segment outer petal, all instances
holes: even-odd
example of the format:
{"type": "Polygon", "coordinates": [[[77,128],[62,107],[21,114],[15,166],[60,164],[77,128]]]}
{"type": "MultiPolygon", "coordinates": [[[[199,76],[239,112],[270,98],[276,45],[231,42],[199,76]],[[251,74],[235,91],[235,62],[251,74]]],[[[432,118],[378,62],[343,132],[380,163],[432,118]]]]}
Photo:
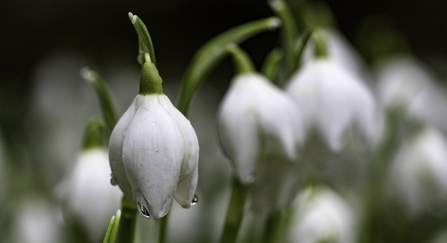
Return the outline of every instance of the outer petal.
{"type": "Polygon", "coordinates": [[[177,123],[182,135],[183,147],[183,157],[177,189],[174,196],[177,202],[184,208],[189,208],[194,197],[197,185],[198,177],[198,170],[199,148],[198,140],[195,132],[189,120],[179,111],[175,108],[167,96],[163,95],[159,97],[159,99],[163,107],[170,113],[177,123]]]}
{"type": "Polygon", "coordinates": [[[81,154],[71,177],[64,199],[64,210],[67,216],[84,226],[92,241],[99,241],[103,236],[103,232],[107,229],[108,221],[111,215],[119,208],[122,194],[119,188],[111,186],[109,182],[111,173],[106,149],[95,149],[86,151],[81,154]]]}
{"type": "Polygon", "coordinates": [[[363,135],[368,139],[372,139],[375,127],[375,105],[373,96],[366,86],[340,67],[335,62],[328,60],[320,60],[309,64],[299,73],[295,75],[287,89],[302,110],[304,119],[308,128],[315,126],[315,121],[320,130],[326,138],[332,150],[339,151],[343,146],[343,136],[349,126],[354,123],[358,124],[363,135]]]}
{"type": "Polygon", "coordinates": [[[144,96],[138,95],[136,99],[136,107],[139,107],[135,114],[134,118],[131,122],[124,141],[123,148],[123,161],[127,175],[133,191],[136,193],[136,202],[144,206],[155,220],[166,215],[170,208],[172,202],[173,196],[178,184],[183,153],[182,135],[176,122],[165,108],[161,104],[159,95],[148,95],[144,96]]]}
{"type": "Polygon", "coordinates": [[[223,101],[219,115],[219,122],[218,127],[222,147],[232,163],[234,163],[235,168],[242,182],[247,183],[253,180],[254,170],[261,154],[278,154],[280,157],[292,160],[296,159],[296,153],[297,143],[301,141],[303,137],[303,133],[300,119],[297,108],[292,100],[284,93],[261,76],[252,74],[237,76],[223,101]]]}
{"type": "Polygon", "coordinates": [[[111,135],[109,142],[109,158],[111,170],[113,175],[112,180],[115,180],[120,188],[124,193],[130,200],[135,201],[135,196],[132,190],[128,179],[125,170],[123,162],[123,147],[124,139],[127,133],[129,125],[134,116],[135,112],[135,98],[131,105],[120,119],[114,129],[111,135]]]}

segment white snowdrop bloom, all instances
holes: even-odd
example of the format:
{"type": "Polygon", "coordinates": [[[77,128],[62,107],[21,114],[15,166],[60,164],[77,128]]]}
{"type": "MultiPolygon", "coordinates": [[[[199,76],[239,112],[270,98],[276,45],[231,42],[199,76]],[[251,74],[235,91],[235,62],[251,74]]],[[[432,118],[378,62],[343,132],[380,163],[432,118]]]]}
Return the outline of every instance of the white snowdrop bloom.
{"type": "Polygon", "coordinates": [[[128,109],[121,118],[113,130],[109,144],[110,165],[113,173],[112,182],[117,184],[128,198],[136,203],[140,211],[144,216],[158,219],[166,215],[169,211],[173,197],[183,208],[189,208],[194,200],[198,177],[198,161],[199,147],[197,137],[193,128],[188,120],[176,109],[167,96],[163,94],[160,77],[153,63],[145,62],[142,71],[140,81],[140,91],[128,109]]]}
{"type": "Polygon", "coordinates": [[[316,128],[323,135],[332,151],[340,151],[344,146],[346,142],[344,136],[347,130],[353,125],[357,125],[361,135],[369,141],[374,135],[376,119],[376,107],[374,97],[367,87],[343,68],[339,66],[337,62],[333,60],[320,58],[310,63],[292,77],[286,90],[297,103],[302,114],[307,131],[316,128]]]}
{"type": "MultiPolygon", "coordinates": [[[[367,79],[370,75],[363,59],[357,51],[347,39],[339,32],[335,30],[327,29],[323,29],[324,33],[327,38],[327,47],[328,55],[332,59],[338,63],[344,68],[353,74],[367,79]]],[[[314,44],[311,39],[311,42],[306,46],[303,57],[303,64],[306,65],[313,62],[314,58],[313,56],[314,48],[314,44]]]]}
{"type": "Polygon", "coordinates": [[[103,238],[109,222],[110,216],[120,208],[122,193],[119,189],[110,185],[110,178],[111,170],[109,164],[108,153],[105,148],[92,148],[81,152],[72,172],[63,186],[63,210],[65,218],[70,222],[75,222],[82,226],[87,233],[92,242],[97,242],[103,238]]]}
{"type": "Polygon", "coordinates": [[[428,210],[438,203],[447,203],[447,141],[444,135],[432,127],[425,127],[409,141],[406,142],[399,150],[392,165],[389,183],[391,192],[390,196],[402,202],[410,216],[413,216],[428,210]]]}
{"type": "Polygon", "coordinates": [[[271,83],[262,76],[254,73],[237,75],[232,81],[229,89],[222,101],[218,115],[218,133],[223,151],[232,164],[234,170],[239,180],[245,184],[251,183],[255,179],[257,163],[265,156],[273,156],[276,160],[295,161],[297,158],[297,148],[299,144],[303,139],[303,132],[301,119],[297,107],[289,96],[271,83]]]}
{"type": "Polygon", "coordinates": [[[381,62],[376,69],[376,73],[378,82],[378,90],[379,100],[382,106],[386,108],[401,107],[405,108],[410,118],[417,119],[435,126],[447,132],[447,112],[444,111],[447,104],[447,94],[438,83],[429,69],[420,62],[413,58],[405,56],[396,56],[381,62]]]}
{"type": "Polygon", "coordinates": [[[297,207],[289,235],[289,242],[312,243],[324,242],[345,243],[351,243],[355,242],[356,236],[356,222],[355,215],[352,209],[345,200],[334,192],[326,188],[316,187],[301,192],[294,203],[297,207]]]}
{"type": "Polygon", "coordinates": [[[63,233],[62,232],[62,224],[63,220],[60,214],[58,214],[57,207],[55,207],[43,198],[34,196],[23,201],[14,204],[16,210],[14,215],[14,219],[12,223],[12,242],[29,243],[54,243],[65,242],[63,233]]]}

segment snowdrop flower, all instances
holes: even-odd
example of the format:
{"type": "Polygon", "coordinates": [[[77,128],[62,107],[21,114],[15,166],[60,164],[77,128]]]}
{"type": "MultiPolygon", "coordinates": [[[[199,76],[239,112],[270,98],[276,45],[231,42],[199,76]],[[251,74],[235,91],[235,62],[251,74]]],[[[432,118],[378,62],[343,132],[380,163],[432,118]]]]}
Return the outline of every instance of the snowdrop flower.
{"type": "Polygon", "coordinates": [[[444,109],[447,105],[447,95],[427,68],[423,64],[411,57],[399,56],[401,57],[393,57],[381,62],[376,69],[378,84],[378,88],[379,100],[382,106],[386,108],[401,107],[405,108],[409,117],[420,121],[427,122],[432,125],[436,126],[444,131],[447,131],[447,114],[444,109]]]}
{"type": "Polygon", "coordinates": [[[319,187],[315,188],[311,188],[301,192],[294,203],[298,206],[289,235],[289,242],[315,243],[322,242],[326,242],[351,243],[355,242],[356,236],[356,225],[355,214],[346,201],[334,192],[326,188],[319,187]]]}
{"type": "Polygon", "coordinates": [[[444,135],[432,127],[425,127],[409,141],[404,144],[400,149],[397,154],[391,168],[390,181],[391,195],[402,202],[410,216],[414,216],[425,211],[437,203],[444,205],[447,200],[447,141],[444,135]]]}
{"type": "Polygon", "coordinates": [[[96,242],[103,238],[103,235],[108,226],[108,220],[113,213],[119,208],[122,195],[120,190],[110,185],[110,177],[111,171],[110,169],[107,149],[103,147],[101,133],[100,135],[101,124],[101,120],[91,120],[86,129],[83,148],[69,176],[58,189],[62,192],[62,205],[65,218],[70,222],[75,222],[84,227],[85,231],[88,235],[92,242],[96,242]]]}
{"type": "Polygon", "coordinates": [[[297,183],[290,182],[297,179],[297,149],[303,138],[303,131],[300,114],[297,107],[289,96],[261,75],[255,73],[248,56],[239,49],[235,55],[249,63],[250,68],[239,74],[231,81],[231,85],[222,102],[218,114],[218,133],[221,146],[225,155],[229,159],[238,180],[245,185],[254,182],[251,192],[254,197],[253,203],[260,203],[264,208],[276,207],[275,204],[282,204],[296,194],[284,193],[288,187],[294,187],[297,183]]]}
{"type": "Polygon", "coordinates": [[[114,128],[110,139],[109,148],[110,165],[113,173],[112,183],[117,184],[128,198],[136,203],[141,213],[146,217],[151,217],[158,219],[166,215],[169,211],[173,198],[184,208],[189,208],[197,199],[195,193],[198,177],[198,157],[199,149],[197,137],[193,128],[190,123],[173,105],[167,96],[163,94],[160,77],[154,64],[147,60],[143,66],[140,81],[140,90],[133,102],[114,128]]]}
{"type": "MultiPolygon", "coordinates": [[[[12,225],[12,241],[7,242],[35,243],[52,243],[65,242],[63,232],[62,222],[63,222],[62,216],[58,213],[57,208],[45,199],[39,196],[32,196],[20,202],[14,204],[16,209],[14,215],[12,225]]],[[[8,232],[2,232],[2,238],[6,234],[8,232]]]]}
{"type": "Polygon", "coordinates": [[[335,61],[326,57],[320,57],[305,66],[291,78],[286,90],[292,97],[298,105],[302,114],[307,131],[311,130],[315,128],[323,135],[332,151],[337,152],[343,148],[346,142],[344,136],[348,129],[353,125],[357,125],[364,138],[371,140],[374,134],[375,126],[375,102],[372,94],[366,85],[348,72],[335,61]]]}

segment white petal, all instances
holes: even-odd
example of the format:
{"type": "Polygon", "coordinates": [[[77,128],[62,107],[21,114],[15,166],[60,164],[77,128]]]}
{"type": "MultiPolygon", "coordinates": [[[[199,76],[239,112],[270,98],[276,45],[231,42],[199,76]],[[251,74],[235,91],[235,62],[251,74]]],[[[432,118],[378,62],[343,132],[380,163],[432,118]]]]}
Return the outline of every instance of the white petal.
{"type": "Polygon", "coordinates": [[[256,164],[262,154],[280,154],[285,158],[293,161],[296,157],[296,151],[298,143],[303,140],[303,134],[298,109],[287,95],[261,76],[251,74],[249,75],[239,75],[233,80],[230,88],[223,100],[219,114],[218,129],[220,139],[222,147],[227,156],[233,164],[240,179],[244,183],[249,183],[253,178],[255,171],[256,164]]]}
{"type": "Polygon", "coordinates": [[[162,105],[168,111],[175,120],[182,134],[183,148],[183,159],[181,167],[178,186],[174,197],[181,206],[185,208],[189,208],[194,197],[197,185],[198,175],[199,143],[195,132],[190,122],[180,111],[175,108],[167,96],[164,95],[159,98],[162,105]]]}
{"type": "Polygon", "coordinates": [[[139,104],[141,104],[135,114],[134,118],[131,122],[124,141],[123,148],[123,160],[126,172],[133,191],[136,193],[136,202],[146,207],[154,219],[158,219],[166,215],[170,208],[174,193],[177,187],[183,155],[183,150],[182,135],[175,121],[167,110],[160,104],[159,95],[148,95],[144,96],[138,95],[136,101],[137,108],[139,104]]]}
{"type": "Polygon", "coordinates": [[[107,151],[104,149],[94,149],[82,152],[77,162],[64,196],[64,210],[73,220],[82,225],[92,240],[97,241],[103,237],[103,232],[107,229],[109,217],[120,207],[122,194],[119,188],[115,187],[110,184],[110,173],[111,173],[107,151]]]}
{"type": "Polygon", "coordinates": [[[373,138],[376,120],[375,115],[376,114],[374,99],[371,93],[365,85],[356,79],[333,61],[327,60],[318,60],[308,65],[300,72],[293,76],[287,90],[297,103],[302,113],[307,129],[308,130],[316,126],[326,138],[330,146],[333,151],[338,151],[344,146],[344,140],[343,136],[348,128],[355,123],[359,124],[360,131],[369,141],[373,138]]]}
{"type": "Polygon", "coordinates": [[[134,116],[135,112],[135,105],[136,97],[131,105],[120,119],[113,130],[109,142],[109,153],[110,165],[113,175],[119,186],[124,193],[130,200],[135,201],[135,196],[132,190],[128,179],[125,170],[123,162],[123,147],[124,139],[127,133],[129,125],[134,116]]]}

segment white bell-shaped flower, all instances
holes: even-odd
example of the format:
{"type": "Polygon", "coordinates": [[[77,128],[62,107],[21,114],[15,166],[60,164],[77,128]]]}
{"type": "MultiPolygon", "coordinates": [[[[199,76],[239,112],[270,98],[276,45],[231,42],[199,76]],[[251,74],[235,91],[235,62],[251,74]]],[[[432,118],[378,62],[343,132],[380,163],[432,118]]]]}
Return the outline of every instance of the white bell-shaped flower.
{"type": "Polygon", "coordinates": [[[176,109],[167,96],[163,94],[160,77],[154,64],[148,61],[143,66],[140,82],[140,91],[133,102],[114,128],[109,143],[109,149],[110,165],[113,173],[112,182],[118,185],[129,199],[135,202],[143,215],[157,219],[166,215],[169,211],[173,197],[183,208],[188,208],[196,200],[195,193],[198,176],[198,159],[199,147],[197,137],[194,130],[189,121],[176,109]]]}
{"type": "Polygon", "coordinates": [[[376,72],[378,83],[378,95],[381,105],[385,108],[404,107],[407,113],[410,118],[425,122],[438,127],[444,131],[447,131],[447,112],[444,111],[447,104],[447,93],[440,86],[434,76],[427,67],[417,60],[413,58],[405,56],[391,57],[381,62],[376,68],[376,72]]]}
{"type": "Polygon", "coordinates": [[[344,136],[348,129],[353,125],[357,125],[361,135],[368,140],[372,139],[374,134],[376,119],[375,115],[376,109],[374,98],[367,86],[349,73],[335,61],[325,58],[319,58],[308,64],[301,70],[292,77],[286,90],[297,103],[301,112],[307,132],[315,128],[323,135],[332,151],[336,152],[341,150],[344,147],[346,140],[344,136]]]}
{"type": "Polygon", "coordinates": [[[404,205],[407,211],[410,216],[415,216],[420,213],[427,212],[427,210],[433,210],[435,206],[443,206],[447,201],[447,141],[445,136],[433,127],[425,127],[414,136],[411,140],[406,142],[399,150],[391,167],[390,181],[390,195],[404,205]]]}
{"type": "Polygon", "coordinates": [[[300,164],[298,160],[298,148],[304,137],[302,123],[298,108],[289,96],[261,75],[255,73],[253,65],[247,54],[236,46],[230,50],[240,73],[232,80],[229,89],[222,101],[218,115],[218,133],[222,150],[231,163],[237,179],[244,185],[252,183],[248,194],[252,197],[252,208],[258,211],[270,211],[290,204],[296,194],[299,187],[300,173],[300,164]]]}
{"type": "Polygon", "coordinates": [[[249,183],[253,181],[258,161],[265,155],[270,154],[274,154],[293,162],[297,157],[297,146],[303,139],[303,133],[301,125],[301,120],[297,108],[292,99],[262,76],[257,74],[239,74],[231,81],[231,86],[223,99],[218,116],[218,132],[222,148],[224,152],[232,164],[239,179],[243,183],[249,183]]]}
{"type": "Polygon", "coordinates": [[[301,192],[294,203],[297,207],[289,234],[289,242],[312,243],[324,242],[345,243],[351,243],[355,242],[356,236],[356,221],[354,212],[344,199],[329,189],[320,187],[311,188],[301,192]]]}
{"type": "Polygon", "coordinates": [[[75,223],[82,226],[92,242],[96,242],[104,237],[104,233],[108,226],[108,221],[111,215],[120,207],[120,203],[122,196],[122,192],[117,188],[110,185],[110,178],[111,170],[109,164],[108,151],[103,145],[100,130],[102,125],[96,120],[92,120],[87,127],[85,135],[83,148],[73,168],[68,176],[63,182],[58,189],[59,193],[62,198],[62,207],[65,218],[68,222],[75,223]]]}

